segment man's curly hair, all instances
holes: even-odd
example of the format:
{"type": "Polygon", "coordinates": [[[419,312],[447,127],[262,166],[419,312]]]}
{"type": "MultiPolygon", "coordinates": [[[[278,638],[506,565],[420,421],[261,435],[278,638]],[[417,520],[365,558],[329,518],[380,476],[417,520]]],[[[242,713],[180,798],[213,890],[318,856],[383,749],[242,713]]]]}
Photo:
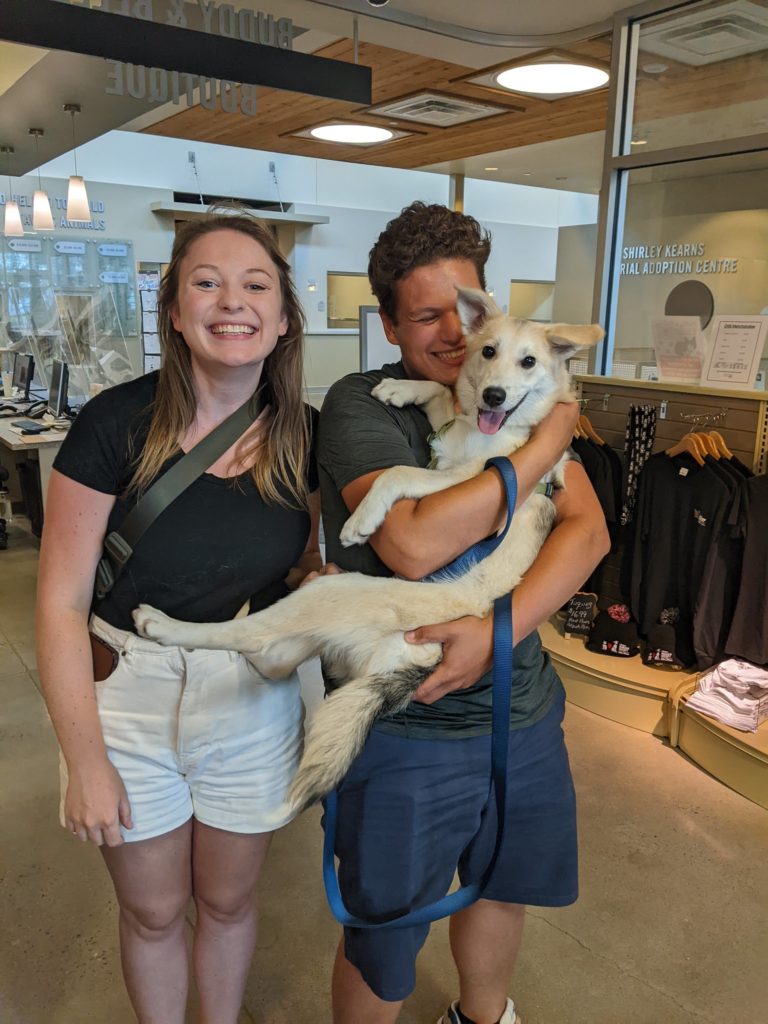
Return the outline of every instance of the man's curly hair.
{"type": "Polygon", "coordinates": [[[471,261],[475,266],[481,286],[485,288],[485,266],[490,252],[491,236],[473,217],[451,210],[444,206],[415,201],[389,222],[370,251],[368,273],[371,288],[383,311],[392,321],[396,321],[396,284],[417,267],[431,264],[439,260],[462,259],[471,261]]]}

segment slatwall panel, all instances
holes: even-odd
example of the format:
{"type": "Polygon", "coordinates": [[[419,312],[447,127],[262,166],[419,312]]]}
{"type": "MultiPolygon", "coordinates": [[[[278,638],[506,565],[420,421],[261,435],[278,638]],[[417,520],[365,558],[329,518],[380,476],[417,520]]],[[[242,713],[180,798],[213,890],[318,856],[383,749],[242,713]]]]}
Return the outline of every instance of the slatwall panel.
{"type": "MultiPolygon", "coordinates": [[[[691,415],[719,417],[711,426],[722,435],[728,447],[743,463],[758,473],[768,472],[768,394],[728,392],[718,393],[679,389],[655,382],[637,382],[590,376],[575,376],[574,381],[581,398],[589,400],[582,407],[598,435],[623,456],[626,424],[630,405],[654,404],[659,410],[663,402],[667,402],[666,419],[657,418],[654,453],[670,448],[690,430],[705,430],[708,426],[702,422],[699,426],[681,417],[691,415]]],[[[623,600],[618,580],[624,546],[620,545],[606,558],[597,575],[601,607],[623,600]]]]}
{"type": "Polygon", "coordinates": [[[673,386],[654,382],[643,383],[591,376],[575,376],[575,381],[581,397],[589,400],[583,409],[597,433],[618,452],[623,453],[626,422],[630,405],[652,404],[660,407],[663,402],[667,403],[666,418],[657,417],[654,453],[669,448],[691,430],[706,430],[707,424],[696,425],[682,417],[692,415],[718,417],[710,426],[721,434],[730,450],[756,472],[766,472],[766,448],[768,444],[766,414],[768,394],[760,392],[709,392],[677,389],[673,386]]]}

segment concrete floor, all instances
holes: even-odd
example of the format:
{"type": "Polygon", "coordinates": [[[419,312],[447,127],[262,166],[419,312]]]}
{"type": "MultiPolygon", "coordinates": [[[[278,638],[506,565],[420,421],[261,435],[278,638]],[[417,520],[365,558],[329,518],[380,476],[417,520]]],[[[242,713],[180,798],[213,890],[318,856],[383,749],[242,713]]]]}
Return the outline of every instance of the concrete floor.
{"type": "MultiPolygon", "coordinates": [[[[768,849],[768,814],[711,778],[657,739],[571,707],[565,724],[579,799],[582,896],[574,908],[530,911],[513,993],[526,1024],[764,1024],[768,1019],[766,856],[768,849]]],[[[97,850],[78,843],[57,825],[57,751],[37,685],[33,649],[33,608],[38,543],[18,524],[12,525],[8,550],[0,552],[0,931],[0,1024],[130,1024],[134,1019],[121,984],[114,899],[97,850]]],[[[241,1018],[250,1024],[325,1024],[328,1020],[328,981],[338,930],[326,907],[321,883],[319,814],[311,811],[277,835],[261,884],[261,931],[241,1018]]],[[[401,1015],[402,1024],[432,1024],[455,991],[445,923],[436,926],[420,959],[418,988],[401,1015]]],[[[317,700],[316,669],[311,666],[306,679],[309,702],[317,700]]]]}

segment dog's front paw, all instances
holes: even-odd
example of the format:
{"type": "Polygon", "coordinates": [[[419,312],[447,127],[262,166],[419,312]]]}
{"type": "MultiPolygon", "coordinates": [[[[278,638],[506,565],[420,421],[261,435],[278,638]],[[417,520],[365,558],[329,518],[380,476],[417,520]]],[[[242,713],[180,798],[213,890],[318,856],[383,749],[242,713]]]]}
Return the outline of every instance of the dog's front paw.
{"type": "Polygon", "coordinates": [[[177,621],[149,605],[141,604],[133,611],[132,616],[139,635],[165,645],[174,644],[174,626],[178,625],[177,621]]]}
{"type": "Polygon", "coordinates": [[[340,541],[344,547],[348,547],[365,544],[384,520],[387,509],[378,502],[371,500],[371,491],[345,523],[340,533],[340,541]]]}
{"type": "Polygon", "coordinates": [[[413,387],[409,386],[412,382],[389,378],[385,378],[373,388],[371,394],[381,403],[400,408],[414,403],[413,387]]]}

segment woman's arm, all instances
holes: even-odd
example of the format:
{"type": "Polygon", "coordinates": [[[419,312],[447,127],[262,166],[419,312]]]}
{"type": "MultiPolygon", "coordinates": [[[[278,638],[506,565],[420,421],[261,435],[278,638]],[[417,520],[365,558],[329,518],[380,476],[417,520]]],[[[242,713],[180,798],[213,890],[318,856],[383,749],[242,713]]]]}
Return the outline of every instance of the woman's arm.
{"type": "Polygon", "coordinates": [[[294,590],[299,587],[309,573],[317,574],[323,565],[319,542],[320,514],[320,494],[319,489],[311,493],[309,497],[310,527],[310,534],[305,548],[298,562],[291,569],[285,578],[285,583],[290,590],[294,590]]]}
{"type": "MultiPolygon", "coordinates": [[[[469,480],[419,500],[404,499],[394,504],[381,528],[368,541],[379,557],[393,572],[409,579],[419,579],[445,565],[477,542],[492,534],[503,524],[506,514],[505,490],[499,474],[492,468],[469,480]]],[[[579,410],[577,402],[557,404],[537,428],[529,442],[509,456],[518,477],[518,504],[525,500],[548,470],[559,460],[571,441],[579,410]]],[[[353,481],[342,490],[342,496],[350,512],[354,511],[382,471],[367,474],[353,481]]]]}
{"type": "MultiPolygon", "coordinates": [[[[566,488],[557,492],[554,499],[557,511],[556,525],[542,547],[535,561],[512,595],[513,640],[516,645],[562,606],[581,586],[610,548],[610,541],[602,510],[583,467],[572,460],[565,467],[566,488]]],[[[444,660],[416,691],[415,699],[430,704],[451,691],[472,685],[491,667],[493,656],[493,615],[485,618],[467,617],[446,624],[426,626],[406,634],[406,639],[416,643],[439,642],[444,645],[444,660]]]]}
{"type": "Polygon", "coordinates": [[[96,705],[88,624],[95,574],[114,497],[86,487],[54,470],[50,479],[40,557],[37,608],[37,661],[43,694],[68,768],[69,783],[65,801],[65,824],[82,839],[114,846],[122,842],[118,824],[132,828],[129,805],[123,784],[107,756],[96,705]]]}

